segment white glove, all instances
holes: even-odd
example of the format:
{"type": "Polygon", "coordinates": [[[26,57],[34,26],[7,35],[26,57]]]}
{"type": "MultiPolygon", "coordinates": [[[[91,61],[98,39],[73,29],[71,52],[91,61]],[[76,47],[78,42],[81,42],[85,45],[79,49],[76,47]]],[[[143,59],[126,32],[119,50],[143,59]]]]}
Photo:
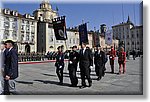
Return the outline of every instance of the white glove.
{"type": "Polygon", "coordinates": [[[62,67],[63,66],[59,66],[60,70],[62,67]]]}
{"type": "Polygon", "coordinates": [[[72,58],[75,59],[76,59],[76,57],[72,58]]]}
{"type": "Polygon", "coordinates": [[[72,61],[69,61],[70,64],[72,64],[72,61]]]}
{"type": "Polygon", "coordinates": [[[90,66],[90,69],[94,68],[92,67],[94,66],[90,66]]]}

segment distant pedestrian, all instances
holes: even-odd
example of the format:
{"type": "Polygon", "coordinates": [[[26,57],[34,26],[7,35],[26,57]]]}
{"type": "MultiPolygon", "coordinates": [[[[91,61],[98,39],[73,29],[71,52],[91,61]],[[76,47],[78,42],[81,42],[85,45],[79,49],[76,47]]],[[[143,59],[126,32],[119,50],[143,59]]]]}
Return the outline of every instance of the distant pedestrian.
{"type": "Polygon", "coordinates": [[[136,53],[135,48],[132,52],[133,58],[134,61],[136,57],[136,53]]]}
{"type": "Polygon", "coordinates": [[[125,67],[126,63],[126,53],[124,52],[124,48],[122,47],[121,46],[118,56],[119,70],[119,74],[122,74],[122,66],[123,68],[123,75],[126,71],[126,65],[125,67]]]}
{"type": "Polygon", "coordinates": [[[126,56],[129,61],[130,58],[130,51],[129,50],[126,52],[126,56]]]}
{"type": "Polygon", "coordinates": [[[64,54],[62,50],[63,50],[61,46],[60,46],[57,48],[58,50],[56,57],[56,64],[55,62],[56,69],[56,73],[59,79],[59,84],[62,85],[63,83],[63,77],[64,63],[64,54]]]}

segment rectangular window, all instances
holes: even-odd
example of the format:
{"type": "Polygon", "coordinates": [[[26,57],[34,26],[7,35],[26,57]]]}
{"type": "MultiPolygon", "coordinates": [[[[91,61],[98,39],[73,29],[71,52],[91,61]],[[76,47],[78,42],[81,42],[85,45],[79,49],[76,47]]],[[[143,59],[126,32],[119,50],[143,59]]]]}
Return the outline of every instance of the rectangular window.
{"type": "Polygon", "coordinates": [[[29,21],[27,21],[27,24],[29,24],[29,21]]]}
{"type": "Polygon", "coordinates": [[[134,38],[134,35],[132,33],[132,38],[134,38]]]}
{"type": "Polygon", "coordinates": [[[30,26],[26,26],[26,31],[29,32],[30,30],[30,26]]]}
{"type": "Polygon", "coordinates": [[[25,23],[24,19],[23,21],[22,19],[22,23],[25,23]]]}
{"type": "Polygon", "coordinates": [[[34,25],[34,22],[32,20],[31,24],[34,25]]]}
{"type": "Polygon", "coordinates": [[[71,37],[70,39],[70,44],[71,42],[71,37]]]}
{"type": "Polygon", "coordinates": [[[21,25],[21,30],[24,30],[24,25],[21,25]]]}
{"type": "Polygon", "coordinates": [[[73,44],[75,44],[75,38],[73,38],[73,44]]]}
{"type": "Polygon", "coordinates": [[[14,18],[14,21],[17,21],[17,18],[14,18]]]}

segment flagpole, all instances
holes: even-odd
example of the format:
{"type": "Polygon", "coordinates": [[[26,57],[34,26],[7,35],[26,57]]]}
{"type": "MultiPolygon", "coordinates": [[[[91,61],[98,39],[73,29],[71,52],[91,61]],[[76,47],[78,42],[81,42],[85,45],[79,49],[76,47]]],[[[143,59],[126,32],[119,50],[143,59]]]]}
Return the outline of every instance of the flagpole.
{"type": "Polygon", "coordinates": [[[95,39],[96,27],[94,27],[94,33],[92,33],[92,46],[94,49],[95,43],[95,39]]]}
{"type": "MultiPolygon", "coordinates": [[[[124,27],[123,25],[123,30],[124,42],[124,49],[126,53],[126,36],[124,27]]],[[[122,12],[123,22],[124,24],[124,8],[122,3],[122,12]]]]}
{"type": "Polygon", "coordinates": [[[135,32],[134,32],[135,34],[134,38],[135,36],[135,46],[134,46],[136,50],[136,22],[135,9],[135,4],[133,4],[134,16],[134,20],[135,28],[135,32]]]}
{"type": "Polygon", "coordinates": [[[66,43],[66,39],[65,42],[66,50],[68,50],[67,44],[66,43]]]}

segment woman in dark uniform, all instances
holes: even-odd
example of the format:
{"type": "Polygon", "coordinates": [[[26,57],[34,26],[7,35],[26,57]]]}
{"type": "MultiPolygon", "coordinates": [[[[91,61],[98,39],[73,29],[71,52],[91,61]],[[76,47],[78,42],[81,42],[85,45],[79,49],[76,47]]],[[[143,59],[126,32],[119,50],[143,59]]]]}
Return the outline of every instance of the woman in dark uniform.
{"type": "Polygon", "coordinates": [[[79,53],[77,51],[77,46],[73,46],[72,49],[72,51],[69,55],[69,63],[68,67],[70,80],[71,81],[71,85],[69,86],[73,87],[76,87],[78,83],[78,80],[76,75],[78,62],[79,60],[79,53]]]}
{"type": "Polygon", "coordinates": [[[63,77],[64,63],[64,55],[63,51],[62,46],[60,46],[57,48],[58,50],[56,57],[56,64],[55,62],[56,69],[56,73],[59,79],[59,84],[62,85],[63,83],[63,77]]]}

